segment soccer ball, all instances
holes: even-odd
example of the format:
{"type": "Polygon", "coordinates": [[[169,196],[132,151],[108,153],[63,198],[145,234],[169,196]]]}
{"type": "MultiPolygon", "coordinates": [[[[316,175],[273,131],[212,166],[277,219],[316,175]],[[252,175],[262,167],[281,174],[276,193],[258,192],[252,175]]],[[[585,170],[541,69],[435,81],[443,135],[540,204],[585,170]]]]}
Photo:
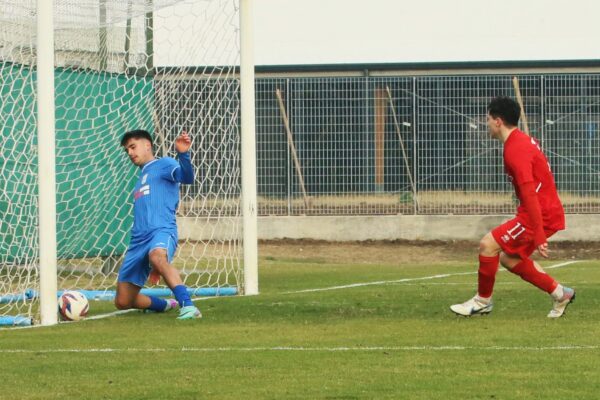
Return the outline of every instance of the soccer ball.
{"type": "Polygon", "coordinates": [[[66,291],[58,298],[58,310],[63,320],[70,321],[78,321],[82,319],[87,315],[89,308],[89,303],[86,297],[81,292],[75,291],[66,291]]]}

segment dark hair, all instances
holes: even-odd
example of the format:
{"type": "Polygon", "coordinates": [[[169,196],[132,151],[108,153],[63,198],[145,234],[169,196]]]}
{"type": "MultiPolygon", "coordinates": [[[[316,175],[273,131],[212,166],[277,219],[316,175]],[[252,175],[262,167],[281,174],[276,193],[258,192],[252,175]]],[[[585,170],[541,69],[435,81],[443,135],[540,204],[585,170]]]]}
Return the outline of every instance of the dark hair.
{"type": "Polygon", "coordinates": [[[140,138],[147,139],[152,145],[153,141],[151,136],[150,133],[144,130],[132,130],[127,132],[122,136],[121,141],[121,146],[125,146],[128,140],[132,138],[140,138]]]}
{"type": "Polygon", "coordinates": [[[508,97],[500,96],[492,99],[488,106],[488,111],[489,115],[495,118],[501,118],[506,125],[513,126],[518,126],[518,122],[520,117],[521,110],[519,104],[515,101],[508,97]]]}

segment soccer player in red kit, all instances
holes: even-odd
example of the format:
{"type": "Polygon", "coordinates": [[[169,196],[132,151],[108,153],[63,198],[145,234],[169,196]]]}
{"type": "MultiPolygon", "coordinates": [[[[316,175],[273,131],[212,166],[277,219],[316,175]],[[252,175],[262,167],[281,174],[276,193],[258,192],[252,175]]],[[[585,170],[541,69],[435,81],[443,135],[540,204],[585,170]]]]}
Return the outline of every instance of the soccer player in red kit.
{"type": "Polygon", "coordinates": [[[548,238],[558,231],[565,229],[564,211],[557,193],[555,182],[548,162],[537,141],[521,131],[517,128],[520,115],[520,106],[513,100],[507,97],[495,97],[488,106],[487,122],[490,135],[504,143],[504,160],[505,170],[514,187],[520,203],[516,217],[500,225],[484,236],[480,242],[478,280],[478,294],[464,303],[452,305],[450,309],[456,314],[466,316],[486,314],[492,311],[493,305],[491,298],[499,263],[513,273],[549,294],[553,300],[553,307],[547,317],[557,318],[563,315],[567,306],[575,299],[575,290],[562,286],[529,257],[536,249],[542,257],[548,257],[548,238]]]}

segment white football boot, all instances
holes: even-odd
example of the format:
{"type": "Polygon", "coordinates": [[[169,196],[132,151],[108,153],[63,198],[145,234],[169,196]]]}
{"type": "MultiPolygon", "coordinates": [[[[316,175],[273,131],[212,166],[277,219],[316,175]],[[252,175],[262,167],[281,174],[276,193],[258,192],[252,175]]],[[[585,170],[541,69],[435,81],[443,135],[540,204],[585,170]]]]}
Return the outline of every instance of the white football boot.
{"type": "Polygon", "coordinates": [[[547,316],[549,318],[558,318],[564,315],[566,309],[569,304],[575,300],[575,292],[573,288],[563,287],[563,294],[560,299],[553,299],[553,307],[547,316]]]}
{"type": "Polygon", "coordinates": [[[487,302],[483,301],[478,295],[465,302],[461,304],[455,304],[449,307],[456,315],[466,316],[483,315],[491,312],[493,308],[493,304],[491,299],[487,302]]]}

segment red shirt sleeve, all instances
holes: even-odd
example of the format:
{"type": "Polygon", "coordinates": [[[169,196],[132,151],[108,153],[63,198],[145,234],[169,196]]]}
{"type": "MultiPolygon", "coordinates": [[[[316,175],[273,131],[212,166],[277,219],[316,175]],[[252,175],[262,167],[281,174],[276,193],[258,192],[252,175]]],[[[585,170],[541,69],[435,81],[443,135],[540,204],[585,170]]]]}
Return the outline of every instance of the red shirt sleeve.
{"type": "Polygon", "coordinates": [[[505,163],[509,173],[513,178],[515,184],[520,186],[525,183],[534,181],[533,172],[533,161],[534,155],[525,149],[521,152],[507,149],[507,152],[505,156],[505,163]]]}
{"type": "Polygon", "coordinates": [[[541,209],[535,188],[533,182],[526,182],[526,183],[519,185],[519,191],[521,195],[520,201],[525,209],[530,221],[531,227],[534,232],[534,244],[538,246],[547,242],[547,239],[543,227],[543,219],[541,209]]]}
{"type": "Polygon", "coordinates": [[[534,233],[534,242],[536,246],[546,243],[547,241],[543,226],[543,218],[540,205],[536,191],[533,172],[533,165],[535,154],[526,147],[520,149],[514,148],[506,152],[505,157],[505,161],[507,169],[513,180],[520,202],[529,218],[529,222],[534,233]]]}

